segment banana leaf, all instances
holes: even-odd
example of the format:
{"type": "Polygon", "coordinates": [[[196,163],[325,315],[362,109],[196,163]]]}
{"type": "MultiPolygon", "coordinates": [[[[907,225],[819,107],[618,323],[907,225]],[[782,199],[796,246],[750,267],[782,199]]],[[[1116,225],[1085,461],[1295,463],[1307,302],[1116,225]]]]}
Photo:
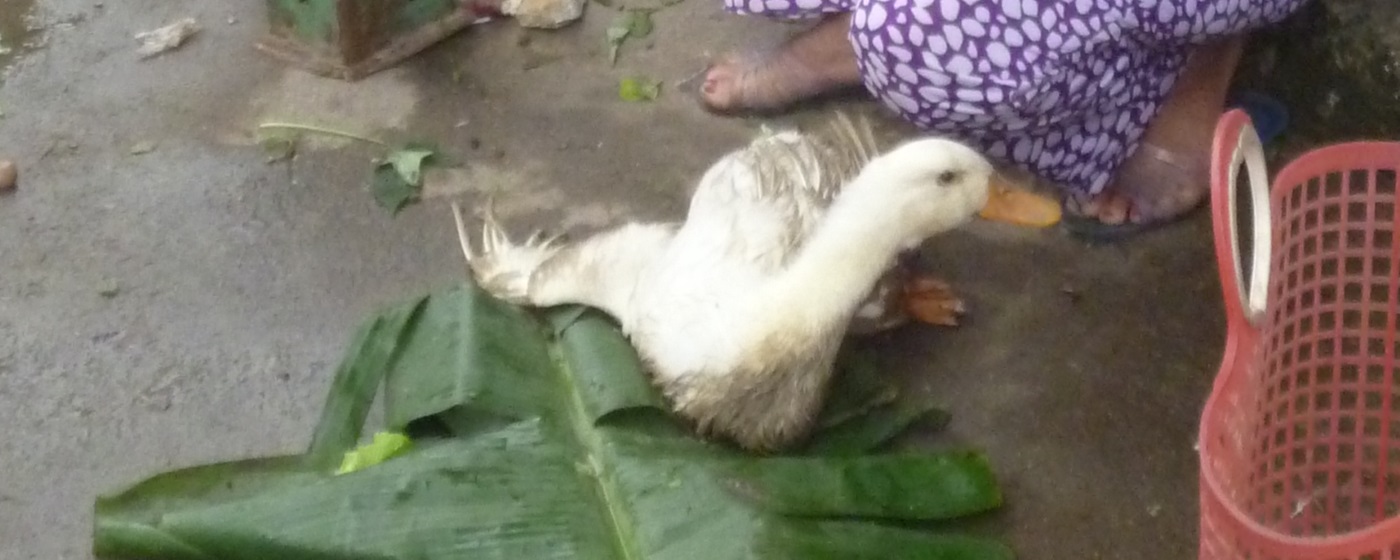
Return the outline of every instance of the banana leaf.
{"type": "Polygon", "coordinates": [[[292,558],[335,560],[531,559],[726,560],[891,558],[1000,560],[1013,558],[1012,550],[994,539],[952,531],[947,521],[998,509],[1003,497],[985,457],[975,451],[879,453],[897,433],[919,418],[947,419],[933,408],[904,402],[865,368],[846,367],[821,423],[825,431],[803,450],[780,456],[755,456],[692,436],[650,386],[630,345],[608,317],[580,306],[530,311],[496,300],[470,283],[391,307],[359,328],[333,381],[309,449],[305,453],[192,467],[158,475],[95,501],[93,548],[98,558],[193,560],[292,558]],[[337,475],[343,457],[364,439],[367,412],[381,390],[388,431],[410,435],[412,446],[380,463],[337,475]]]}

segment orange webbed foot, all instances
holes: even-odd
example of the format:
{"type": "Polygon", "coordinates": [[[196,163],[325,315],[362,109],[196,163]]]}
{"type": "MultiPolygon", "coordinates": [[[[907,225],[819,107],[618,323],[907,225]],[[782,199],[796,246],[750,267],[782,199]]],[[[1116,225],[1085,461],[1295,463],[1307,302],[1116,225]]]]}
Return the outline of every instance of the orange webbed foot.
{"type": "Polygon", "coordinates": [[[961,316],[966,313],[965,303],[954,292],[951,286],[946,282],[935,278],[916,275],[907,280],[904,287],[904,306],[909,315],[917,321],[931,325],[950,327],[959,326],[961,316]]]}

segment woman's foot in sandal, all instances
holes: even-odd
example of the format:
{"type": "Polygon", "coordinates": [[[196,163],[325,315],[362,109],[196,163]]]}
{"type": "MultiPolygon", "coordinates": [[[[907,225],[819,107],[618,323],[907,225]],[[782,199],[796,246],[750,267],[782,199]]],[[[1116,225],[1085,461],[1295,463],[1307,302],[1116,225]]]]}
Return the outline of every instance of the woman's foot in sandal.
{"type": "Polygon", "coordinates": [[[1175,222],[1200,206],[1207,197],[1209,188],[1208,155],[1217,121],[1224,110],[1229,86],[1243,46],[1243,38],[1237,38],[1220,43],[1200,47],[1193,55],[1181,77],[1139,146],[1118,171],[1113,182],[1103,192],[1093,196],[1073,195],[1066,202],[1066,226],[1076,235],[1103,240],[1121,238],[1175,222]]]}

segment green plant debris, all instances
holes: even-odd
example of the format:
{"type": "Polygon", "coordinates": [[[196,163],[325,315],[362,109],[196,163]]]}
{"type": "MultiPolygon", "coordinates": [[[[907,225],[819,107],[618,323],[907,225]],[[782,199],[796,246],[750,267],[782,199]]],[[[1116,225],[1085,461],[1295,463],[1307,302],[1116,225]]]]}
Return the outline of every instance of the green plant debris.
{"type": "Polygon", "coordinates": [[[619,96],[622,100],[632,102],[647,102],[655,100],[660,95],[661,83],[659,80],[653,80],[645,78],[623,78],[619,85],[619,96]]]}
{"type": "MultiPolygon", "coordinates": [[[[993,538],[960,533],[955,521],[1000,507],[1002,493],[984,456],[974,451],[749,455],[722,444],[700,440],[676,420],[649,382],[627,339],[604,313],[575,306],[530,311],[502,302],[470,283],[392,306],[366,322],[355,335],[331,383],[311,445],[304,454],[209,464],[162,473],[96,501],[92,552],[107,560],[250,560],[272,558],[427,560],[463,558],[576,558],[582,560],[909,558],[960,560],[1011,560],[1014,551],[993,538]],[[412,446],[400,447],[393,437],[376,437],[357,461],[395,458],[344,476],[334,474],[360,440],[371,405],[381,401],[386,432],[412,439],[412,446]]],[[[832,392],[859,392],[845,410],[868,408],[870,399],[886,402],[884,381],[847,379],[862,370],[845,368],[832,392]]],[[[846,444],[865,449],[877,448],[889,430],[848,431],[846,444]]],[[[843,413],[846,422],[822,421],[823,427],[862,422],[843,413]]]]}
{"type": "Polygon", "coordinates": [[[386,142],[365,135],[317,125],[286,122],[264,122],[257,127],[257,133],[260,138],[276,137],[280,134],[283,138],[288,134],[315,134],[355,140],[384,147],[389,147],[386,142]]]}
{"type": "Polygon", "coordinates": [[[402,434],[386,432],[376,433],[371,442],[346,453],[341,465],[335,474],[340,475],[358,471],[384,462],[407,451],[411,448],[411,439],[402,434]]]}
{"type": "Polygon", "coordinates": [[[426,160],[436,154],[432,150],[405,148],[391,153],[386,160],[396,171],[403,181],[411,185],[420,185],[422,178],[422,169],[426,160]]]}
{"type": "Polygon", "coordinates": [[[372,195],[378,205],[394,214],[396,214],[420,196],[420,187],[407,183],[391,164],[382,164],[374,169],[371,187],[372,195]]]}
{"type": "Polygon", "coordinates": [[[259,144],[265,153],[267,163],[273,163],[291,159],[296,155],[297,145],[297,138],[292,135],[275,135],[260,139],[259,144]]]}
{"type": "Polygon", "coordinates": [[[627,40],[643,38],[651,34],[653,27],[651,16],[652,10],[636,9],[629,9],[621,12],[613,21],[606,30],[606,37],[609,48],[609,56],[610,64],[616,65],[620,48],[627,40]]]}
{"type": "Polygon", "coordinates": [[[374,198],[381,207],[395,214],[410,203],[418,200],[421,194],[423,175],[423,169],[428,165],[440,163],[441,158],[436,148],[421,144],[408,144],[401,148],[391,151],[386,157],[379,161],[374,172],[371,187],[374,198]]]}
{"type": "Polygon", "coordinates": [[[257,127],[258,142],[262,147],[269,163],[290,158],[295,155],[297,145],[302,135],[313,134],[343,138],[360,141],[385,149],[387,153],[382,157],[375,160],[375,166],[371,174],[370,187],[371,194],[377,204],[394,214],[420,198],[424,168],[435,165],[451,166],[456,164],[447,159],[435,145],[419,142],[409,142],[395,147],[385,141],[361,134],[312,124],[284,122],[265,122],[257,127]]]}

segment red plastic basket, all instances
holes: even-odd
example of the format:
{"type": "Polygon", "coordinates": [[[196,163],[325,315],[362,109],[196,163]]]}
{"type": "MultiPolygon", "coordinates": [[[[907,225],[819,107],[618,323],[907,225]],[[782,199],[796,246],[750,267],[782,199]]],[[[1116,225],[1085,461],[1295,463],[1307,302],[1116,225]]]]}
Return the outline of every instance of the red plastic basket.
{"type": "Polygon", "coordinates": [[[1333,145],[1309,152],[1288,165],[1269,188],[1260,141],[1245,113],[1235,110],[1224,115],[1217,126],[1212,158],[1212,204],[1216,250],[1229,326],[1223,362],[1202,415],[1199,437],[1201,519],[1199,558],[1205,560],[1400,560],[1400,377],[1397,320],[1400,316],[1400,220],[1396,209],[1400,143],[1360,142],[1333,145]],[[1253,253],[1248,281],[1242,272],[1235,191],[1241,165],[1248,170],[1253,227],[1253,253]]]}

